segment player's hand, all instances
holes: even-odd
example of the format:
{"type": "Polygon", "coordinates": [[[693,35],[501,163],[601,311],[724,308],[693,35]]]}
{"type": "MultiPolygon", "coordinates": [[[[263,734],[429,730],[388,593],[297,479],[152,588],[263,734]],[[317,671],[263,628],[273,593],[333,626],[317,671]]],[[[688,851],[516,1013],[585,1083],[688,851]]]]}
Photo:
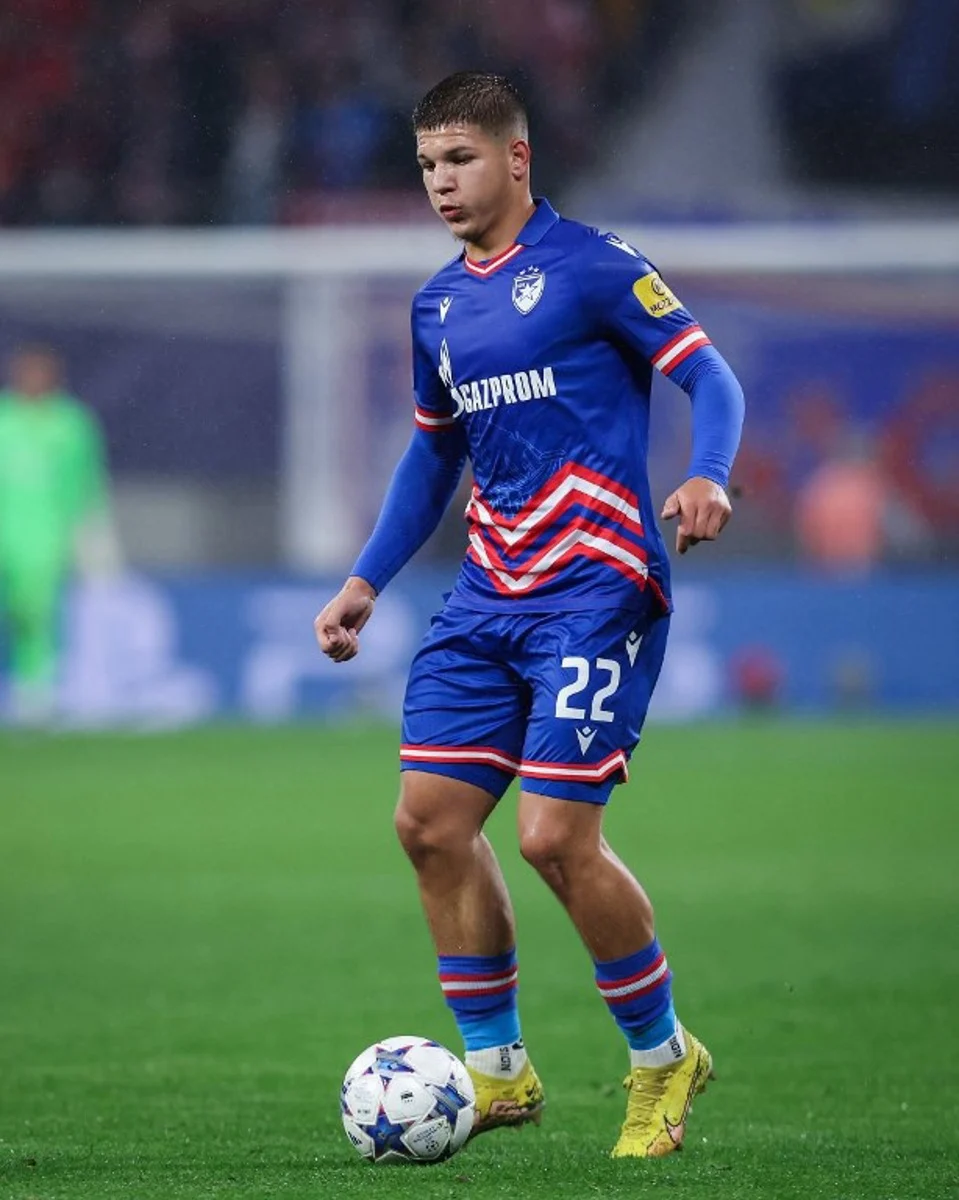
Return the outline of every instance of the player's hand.
{"type": "Polygon", "coordinates": [[[337,663],[349,661],[359,652],[359,634],[373,612],[376,590],[363,579],[353,576],[348,579],[339,593],[331,600],[314,620],[314,629],[318,643],[322,651],[337,663]]]}
{"type": "Polygon", "coordinates": [[[661,514],[662,518],[668,520],[679,517],[676,538],[676,549],[681,554],[685,554],[688,548],[702,541],[715,540],[731,516],[731,505],[724,489],[716,483],[698,475],[687,480],[667,498],[661,514]]]}

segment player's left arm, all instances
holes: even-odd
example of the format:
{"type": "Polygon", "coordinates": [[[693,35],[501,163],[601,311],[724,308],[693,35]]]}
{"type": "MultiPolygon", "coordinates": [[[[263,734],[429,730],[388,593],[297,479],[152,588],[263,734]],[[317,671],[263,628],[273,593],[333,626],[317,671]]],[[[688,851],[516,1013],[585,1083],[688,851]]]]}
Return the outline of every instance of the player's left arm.
{"type": "Polygon", "coordinates": [[[666,519],[679,518],[676,546],[680,555],[700,541],[715,540],[729,519],[732,510],[727,492],[730,473],[739,443],[745,409],[743,392],[735,375],[702,328],[664,282],[655,267],[629,245],[610,235],[596,238],[588,253],[590,260],[582,276],[584,298],[601,324],[619,341],[681,387],[689,395],[692,406],[692,451],[686,479],[666,500],[661,515],[666,519]]]}
{"type": "Polygon", "coordinates": [[[686,480],[667,497],[661,515],[665,519],[679,518],[676,536],[676,548],[681,555],[698,542],[715,540],[730,518],[732,511],[727,489],[731,470],[739,443],[745,408],[743,391],[735,375],[718,351],[711,344],[698,347],[673,375],[673,379],[690,397],[692,408],[692,451],[686,480]]]}

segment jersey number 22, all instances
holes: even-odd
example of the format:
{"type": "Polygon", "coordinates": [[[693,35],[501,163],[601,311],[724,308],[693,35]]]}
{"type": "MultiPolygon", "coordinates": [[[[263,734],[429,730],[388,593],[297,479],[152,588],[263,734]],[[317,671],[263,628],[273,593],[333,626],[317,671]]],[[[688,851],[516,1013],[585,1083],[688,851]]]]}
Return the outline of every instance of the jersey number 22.
{"type": "MultiPolygon", "coordinates": [[[[577,656],[567,656],[562,659],[562,668],[576,671],[576,679],[561,689],[557,695],[555,713],[556,717],[575,720],[583,720],[587,718],[586,708],[571,705],[570,701],[589,688],[591,665],[587,659],[577,656]]],[[[617,661],[599,657],[595,662],[595,670],[609,675],[608,682],[597,690],[593,696],[589,719],[595,722],[613,722],[615,714],[604,707],[604,702],[615,693],[620,683],[621,671],[617,661]]]]}

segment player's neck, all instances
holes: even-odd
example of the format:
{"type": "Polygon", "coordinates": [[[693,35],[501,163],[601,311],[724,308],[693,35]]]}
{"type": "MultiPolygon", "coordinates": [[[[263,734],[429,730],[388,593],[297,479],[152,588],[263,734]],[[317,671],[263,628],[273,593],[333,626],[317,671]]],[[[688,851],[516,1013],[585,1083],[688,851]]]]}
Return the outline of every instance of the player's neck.
{"type": "Polygon", "coordinates": [[[473,262],[482,262],[495,258],[515,244],[517,237],[535,210],[535,205],[529,193],[510,208],[492,224],[479,241],[465,241],[466,256],[473,262]]]}

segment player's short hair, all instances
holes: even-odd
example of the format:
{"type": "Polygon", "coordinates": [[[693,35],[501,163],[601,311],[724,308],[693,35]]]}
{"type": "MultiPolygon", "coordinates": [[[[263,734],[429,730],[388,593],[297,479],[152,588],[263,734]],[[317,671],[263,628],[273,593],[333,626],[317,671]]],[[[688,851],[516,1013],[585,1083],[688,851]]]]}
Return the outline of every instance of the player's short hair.
{"type": "Polygon", "coordinates": [[[493,136],[511,134],[524,138],[528,137],[528,118],[525,103],[517,88],[505,76],[473,71],[461,71],[444,78],[423,97],[414,110],[412,120],[414,132],[429,131],[456,124],[473,125],[493,136]]]}

